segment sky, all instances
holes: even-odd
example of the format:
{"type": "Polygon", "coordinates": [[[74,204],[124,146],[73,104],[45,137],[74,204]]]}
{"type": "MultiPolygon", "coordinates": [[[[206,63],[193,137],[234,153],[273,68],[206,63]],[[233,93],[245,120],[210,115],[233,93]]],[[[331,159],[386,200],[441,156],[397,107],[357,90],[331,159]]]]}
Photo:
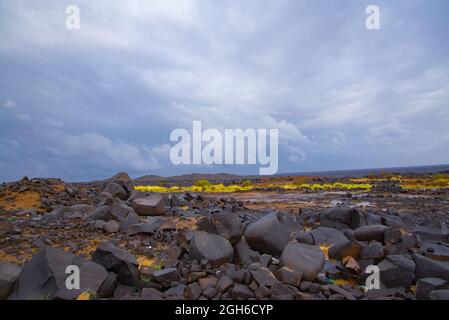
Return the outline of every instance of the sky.
{"type": "Polygon", "coordinates": [[[442,164],[449,162],[449,0],[370,1],[356,0],[339,1],[261,0],[232,1],[192,0],[98,0],[94,1],[0,0],[0,181],[16,180],[22,177],[56,177],[71,181],[82,181],[105,178],[124,170],[134,177],[153,174],[168,176],[194,172],[225,172],[241,174],[256,174],[259,165],[173,165],[170,161],[170,133],[177,128],[191,129],[193,120],[201,120],[203,128],[252,128],[279,129],[279,173],[442,164]],[[372,3],[380,8],[380,30],[369,30],[365,27],[366,7],[372,3]],[[80,8],[80,30],[66,29],[66,8],[71,3],[80,8]]]}

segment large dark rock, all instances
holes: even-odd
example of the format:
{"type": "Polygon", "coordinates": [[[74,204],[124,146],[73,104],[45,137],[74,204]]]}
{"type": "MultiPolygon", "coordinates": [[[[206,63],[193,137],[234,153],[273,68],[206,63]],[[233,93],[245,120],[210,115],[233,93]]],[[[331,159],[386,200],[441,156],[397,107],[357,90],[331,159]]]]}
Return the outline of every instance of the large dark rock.
{"type": "Polygon", "coordinates": [[[100,205],[90,214],[90,218],[94,220],[99,220],[107,222],[113,220],[120,222],[120,231],[125,231],[129,225],[138,223],[139,219],[138,215],[134,211],[134,209],[129,206],[125,203],[118,200],[113,200],[111,201],[106,201],[107,204],[100,205]]]}
{"type": "Polygon", "coordinates": [[[202,231],[197,231],[193,233],[193,236],[190,242],[189,251],[193,258],[200,260],[204,259],[208,260],[212,267],[217,267],[224,263],[229,262],[233,260],[234,251],[232,246],[228,240],[223,237],[216,234],[213,234],[202,231]]]}
{"type": "Polygon", "coordinates": [[[161,270],[157,270],[153,272],[153,276],[157,282],[161,284],[166,287],[169,287],[171,283],[178,280],[179,278],[179,274],[176,268],[166,268],[161,270]]]}
{"type": "Polygon", "coordinates": [[[415,295],[416,299],[425,300],[429,300],[430,296],[429,295],[431,291],[442,289],[446,289],[447,287],[447,281],[442,279],[436,278],[422,278],[424,279],[419,279],[416,283],[416,293],[415,295]]]}
{"type": "Polygon", "coordinates": [[[290,241],[282,253],[280,260],[280,267],[287,267],[299,273],[303,273],[303,280],[313,281],[324,266],[325,258],[323,253],[318,246],[314,246],[305,244],[301,244],[294,240],[290,241]]]}
{"type": "Polygon", "coordinates": [[[333,228],[334,229],[343,230],[348,228],[352,228],[352,218],[354,214],[357,214],[357,210],[348,206],[337,206],[328,210],[325,214],[321,215],[320,220],[320,226],[325,227],[333,228]]]}
{"type": "Polygon", "coordinates": [[[76,212],[69,207],[63,206],[57,206],[53,211],[49,213],[44,215],[40,221],[42,224],[55,223],[61,221],[68,218],[76,212]]]}
{"type": "Polygon", "coordinates": [[[415,273],[417,279],[426,278],[439,278],[444,280],[449,281],[449,262],[443,262],[434,260],[419,254],[415,255],[416,268],[415,273]]]}
{"type": "Polygon", "coordinates": [[[409,230],[410,226],[408,222],[403,220],[401,217],[397,216],[390,215],[384,214],[380,214],[382,224],[393,228],[400,229],[409,230]]]}
{"type": "Polygon", "coordinates": [[[429,295],[430,299],[435,300],[449,300],[449,290],[447,289],[445,290],[435,290],[429,293],[429,295]]]}
{"type": "Polygon", "coordinates": [[[315,229],[310,231],[314,240],[314,244],[317,245],[325,244],[326,245],[332,245],[348,241],[348,238],[339,230],[334,229],[325,227],[319,227],[315,229]]]}
{"type": "Polygon", "coordinates": [[[26,262],[17,281],[14,290],[8,299],[17,300],[22,300],[35,299],[39,300],[48,299],[75,299],[83,292],[88,291],[93,292],[97,292],[107,277],[108,273],[101,265],[91,261],[86,261],[70,253],[57,249],[49,247],[44,247],[38,254],[34,255],[30,261],[26,262]],[[80,289],[69,290],[66,286],[66,279],[70,274],[66,272],[67,267],[71,265],[78,266],[80,271],[80,289]]]}
{"type": "Polygon", "coordinates": [[[420,236],[420,237],[423,241],[428,240],[440,241],[445,242],[449,242],[449,230],[446,224],[438,222],[431,222],[431,223],[424,225],[416,226],[413,233],[420,236]]]}
{"type": "Polygon", "coordinates": [[[131,286],[137,286],[139,282],[139,278],[140,276],[139,271],[136,265],[132,263],[128,262],[124,262],[118,271],[118,278],[117,278],[120,283],[131,286]]]}
{"type": "Polygon", "coordinates": [[[120,249],[110,242],[102,242],[92,256],[92,261],[93,261],[103,266],[106,270],[118,273],[121,267],[127,263],[137,266],[138,264],[135,256],[128,252],[120,249]]]}
{"type": "Polygon", "coordinates": [[[209,218],[213,226],[216,233],[220,235],[229,240],[233,244],[237,242],[241,238],[243,233],[241,221],[239,217],[239,212],[220,212],[209,216],[209,218]]]}
{"type": "MultiPolygon", "coordinates": [[[[420,244],[419,237],[420,236],[414,235],[403,235],[402,234],[401,239],[398,243],[386,243],[384,247],[385,254],[388,255],[408,254],[412,251],[416,251],[414,249],[418,248],[420,244]]],[[[387,234],[388,230],[386,233],[387,234]]]]}
{"type": "Polygon", "coordinates": [[[105,280],[102,284],[98,291],[98,297],[101,298],[108,298],[113,296],[114,291],[116,288],[118,283],[116,274],[112,272],[109,272],[108,275],[105,280]]]}
{"type": "Polygon", "coordinates": [[[380,270],[380,279],[381,283],[385,285],[386,288],[393,288],[402,287],[408,289],[412,284],[415,277],[414,270],[415,272],[415,263],[413,260],[406,257],[402,255],[390,255],[385,259],[381,262],[380,262],[378,266],[380,270]]]}
{"type": "Polygon", "coordinates": [[[95,208],[91,213],[90,218],[93,220],[98,220],[107,222],[108,221],[114,219],[114,218],[107,205],[103,205],[95,208]]]}
{"type": "Polygon", "coordinates": [[[160,228],[165,222],[166,220],[162,217],[152,217],[148,222],[135,224],[131,225],[127,228],[127,234],[129,235],[142,234],[146,234],[151,235],[157,232],[160,228]]]}
{"type": "Polygon", "coordinates": [[[164,214],[165,210],[165,201],[163,195],[153,195],[143,198],[139,198],[132,201],[132,206],[137,214],[141,216],[159,216],[164,214]]]}
{"type": "Polygon", "coordinates": [[[21,267],[15,264],[7,262],[0,262],[0,300],[3,300],[7,298],[11,292],[18,277],[21,271],[21,267]]]}
{"type": "Polygon", "coordinates": [[[282,267],[275,272],[275,275],[279,281],[280,281],[284,284],[287,284],[292,285],[298,287],[300,284],[303,275],[299,272],[291,269],[287,267],[282,267]]]}
{"type": "Polygon", "coordinates": [[[363,259],[380,259],[384,258],[385,254],[384,249],[381,243],[379,242],[375,242],[365,247],[364,247],[361,252],[360,258],[363,259]]]}
{"type": "Polygon", "coordinates": [[[111,206],[110,204],[110,209],[111,213],[115,220],[119,221],[120,223],[120,230],[122,231],[126,231],[129,226],[133,224],[137,224],[139,222],[139,218],[134,209],[125,203],[115,201],[111,206]]]}
{"type": "Polygon", "coordinates": [[[263,267],[258,268],[258,269],[250,271],[251,275],[256,282],[259,286],[271,287],[280,281],[275,277],[275,276],[268,268],[264,267],[263,267]]]}
{"type": "Polygon", "coordinates": [[[280,255],[290,239],[290,234],[295,230],[295,225],[287,218],[278,213],[271,213],[248,225],[245,232],[245,238],[250,247],[260,253],[265,253],[275,255],[280,255]]]}
{"type": "Polygon", "coordinates": [[[330,247],[328,251],[328,255],[331,259],[335,259],[340,260],[345,257],[349,256],[354,258],[354,259],[358,260],[361,254],[363,247],[360,243],[355,240],[351,240],[343,243],[339,243],[330,247]]]}
{"type": "Polygon", "coordinates": [[[427,241],[420,248],[424,251],[424,255],[429,258],[439,261],[444,262],[449,262],[449,245],[445,245],[427,241]]]}
{"type": "Polygon", "coordinates": [[[390,227],[382,225],[371,225],[369,226],[360,227],[354,231],[354,238],[360,241],[370,241],[374,240],[376,241],[383,242],[384,240],[385,232],[390,229],[390,227]]]}
{"type": "Polygon", "coordinates": [[[114,197],[116,197],[120,199],[125,200],[127,199],[128,195],[127,191],[119,184],[114,182],[110,182],[112,183],[108,183],[103,191],[104,192],[106,192],[110,194],[114,197]]]}
{"type": "Polygon", "coordinates": [[[344,234],[342,231],[336,229],[325,227],[319,227],[310,231],[300,233],[296,236],[296,240],[301,243],[309,244],[314,245],[322,245],[320,244],[329,245],[333,245],[338,243],[347,242],[348,238],[344,234]]]}
{"type": "Polygon", "coordinates": [[[247,243],[244,237],[243,236],[238,243],[234,245],[234,252],[235,250],[234,260],[236,264],[243,264],[247,262],[255,261],[259,260],[260,254],[256,251],[252,250],[247,243]]]}

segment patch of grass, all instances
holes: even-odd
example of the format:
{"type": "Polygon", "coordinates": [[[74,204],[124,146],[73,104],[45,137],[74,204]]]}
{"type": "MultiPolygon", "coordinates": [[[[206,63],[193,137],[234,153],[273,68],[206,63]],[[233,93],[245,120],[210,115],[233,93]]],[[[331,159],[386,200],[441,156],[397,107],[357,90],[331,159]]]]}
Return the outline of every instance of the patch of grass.
{"type": "Polygon", "coordinates": [[[253,185],[251,180],[244,180],[241,184],[242,187],[251,187],[253,185]]]}
{"type": "Polygon", "coordinates": [[[196,186],[202,188],[202,191],[203,193],[206,188],[211,186],[212,185],[209,181],[205,179],[203,179],[195,181],[194,186],[196,186]]]}
{"type": "Polygon", "coordinates": [[[139,269],[142,267],[149,267],[156,270],[160,270],[162,269],[162,265],[161,264],[157,262],[155,258],[149,258],[145,256],[139,256],[135,259],[137,259],[139,269]]]}

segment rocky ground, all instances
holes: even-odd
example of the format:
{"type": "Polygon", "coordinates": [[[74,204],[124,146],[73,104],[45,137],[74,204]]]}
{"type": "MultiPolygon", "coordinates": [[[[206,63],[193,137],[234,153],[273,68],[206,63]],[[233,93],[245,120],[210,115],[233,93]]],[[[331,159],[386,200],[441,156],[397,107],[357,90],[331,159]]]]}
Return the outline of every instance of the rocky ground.
{"type": "Polygon", "coordinates": [[[25,179],[0,186],[0,299],[271,299],[294,300],[423,299],[449,299],[449,232],[447,225],[449,214],[448,190],[405,192],[383,186],[364,193],[337,191],[308,192],[272,190],[244,192],[233,194],[154,194],[135,191],[132,182],[122,174],[108,181],[72,185],[56,179],[25,179]],[[67,265],[79,266],[81,279],[80,289],[70,290],[65,287],[67,265]],[[365,290],[366,268],[375,264],[380,270],[380,289],[365,290]]]}

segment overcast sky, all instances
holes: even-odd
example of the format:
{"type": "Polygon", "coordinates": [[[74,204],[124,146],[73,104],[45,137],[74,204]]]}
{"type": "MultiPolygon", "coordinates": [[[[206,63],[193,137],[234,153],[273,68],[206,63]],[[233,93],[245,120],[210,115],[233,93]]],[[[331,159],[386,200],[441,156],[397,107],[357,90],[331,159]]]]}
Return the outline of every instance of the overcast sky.
{"type": "Polygon", "coordinates": [[[147,174],[173,175],[190,172],[223,172],[255,174],[259,166],[172,166],[169,159],[170,133],[175,128],[191,128],[193,120],[201,120],[205,128],[279,128],[279,172],[290,172],[435,164],[449,164],[449,0],[367,1],[286,1],[280,0],[211,1],[178,0],[88,1],[0,0],[0,181],[14,180],[23,176],[58,177],[74,181],[105,178],[119,171],[126,171],[135,177],[147,174]],[[365,7],[373,3],[380,7],[381,30],[370,31],[365,28],[365,7]],[[68,30],[65,26],[67,4],[79,5],[81,15],[81,30],[68,30]]]}

